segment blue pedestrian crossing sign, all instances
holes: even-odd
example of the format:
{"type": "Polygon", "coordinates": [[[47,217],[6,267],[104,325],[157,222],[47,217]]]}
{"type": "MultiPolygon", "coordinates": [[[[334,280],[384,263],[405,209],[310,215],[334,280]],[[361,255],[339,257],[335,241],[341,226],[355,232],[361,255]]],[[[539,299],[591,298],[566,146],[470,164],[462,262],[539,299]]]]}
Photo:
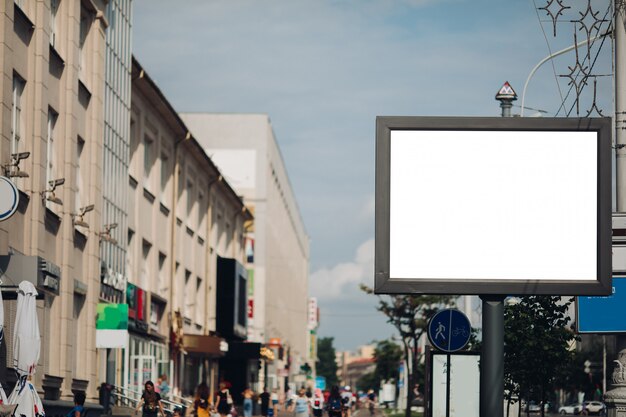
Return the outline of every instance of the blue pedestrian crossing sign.
{"type": "Polygon", "coordinates": [[[432,346],[441,351],[450,353],[458,351],[464,348],[469,341],[471,333],[471,326],[469,320],[465,314],[458,310],[454,309],[446,309],[440,311],[433,316],[429,322],[428,327],[428,336],[432,346]]]}

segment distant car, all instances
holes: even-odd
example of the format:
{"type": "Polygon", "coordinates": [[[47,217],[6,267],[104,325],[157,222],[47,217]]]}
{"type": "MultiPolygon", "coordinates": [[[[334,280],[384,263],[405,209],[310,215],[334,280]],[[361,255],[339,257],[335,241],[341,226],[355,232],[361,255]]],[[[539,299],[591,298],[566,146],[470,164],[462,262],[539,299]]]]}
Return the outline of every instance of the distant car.
{"type": "Polygon", "coordinates": [[[582,409],[586,409],[589,413],[590,414],[599,414],[603,411],[605,407],[604,403],[603,403],[599,401],[584,401],[583,404],[582,409]]]}
{"type": "Polygon", "coordinates": [[[531,413],[537,413],[541,412],[541,406],[533,401],[532,401],[528,403],[527,407],[527,411],[531,413]]]}
{"type": "Polygon", "coordinates": [[[573,414],[575,415],[580,413],[582,409],[582,404],[578,403],[573,403],[571,404],[559,407],[558,411],[560,415],[573,414]]]}

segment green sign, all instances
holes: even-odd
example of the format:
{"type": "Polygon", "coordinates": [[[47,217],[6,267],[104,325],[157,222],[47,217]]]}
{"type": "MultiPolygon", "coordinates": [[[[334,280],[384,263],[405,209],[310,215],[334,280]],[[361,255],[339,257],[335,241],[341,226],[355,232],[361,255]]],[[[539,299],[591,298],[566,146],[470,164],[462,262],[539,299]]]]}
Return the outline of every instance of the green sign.
{"type": "Polygon", "coordinates": [[[99,303],[97,306],[97,316],[96,329],[103,330],[128,330],[128,304],[117,304],[99,303]]]}

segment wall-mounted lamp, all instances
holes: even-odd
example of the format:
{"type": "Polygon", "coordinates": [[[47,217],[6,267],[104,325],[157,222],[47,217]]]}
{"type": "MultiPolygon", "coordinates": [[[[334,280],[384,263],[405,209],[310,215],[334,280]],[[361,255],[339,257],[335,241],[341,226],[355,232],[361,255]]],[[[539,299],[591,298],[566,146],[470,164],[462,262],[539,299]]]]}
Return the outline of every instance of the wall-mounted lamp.
{"type": "Polygon", "coordinates": [[[57,179],[48,181],[49,188],[45,190],[40,193],[43,201],[49,201],[56,204],[61,205],[63,204],[63,201],[55,195],[55,191],[57,187],[62,185],[66,182],[64,178],[57,179]]]}
{"type": "Polygon", "coordinates": [[[110,224],[104,225],[104,231],[98,233],[98,237],[99,236],[101,241],[109,242],[109,243],[113,244],[117,244],[117,240],[116,239],[112,237],[110,233],[112,229],[115,229],[118,225],[117,223],[114,223],[110,224]]]}
{"type": "Polygon", "coordinates": [[[2,166],[5,176],[10,178],[15,177],[24,178],[29,177],[29,174],[19,169],[19,165],[20,161],[26,159],[30,156],[30,152],[22,152],[18,153],[11,154],[11,162],[2,166]]]}
{"type": "Polygon", "coordinates": [[[92,204],[87,206],[86,206],[79,209],[79,213],[72,213],[71,215],[73,220],[73,224],[76,226],[85,227],[85,228],[89,228],[89,224],[84,221],[84,215],[94,209],[94,205],[92,204]]]}

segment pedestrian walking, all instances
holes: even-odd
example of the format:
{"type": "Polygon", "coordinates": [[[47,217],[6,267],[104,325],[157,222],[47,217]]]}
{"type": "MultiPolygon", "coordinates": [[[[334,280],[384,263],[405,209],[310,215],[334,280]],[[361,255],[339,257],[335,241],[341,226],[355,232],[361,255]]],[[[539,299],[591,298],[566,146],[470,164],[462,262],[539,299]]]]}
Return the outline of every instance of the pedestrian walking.
{"type": "Polygon", "coordinates": [[[312,399],[312,408],[313,416],[316,417],[322,417],[323,413],[324,402],[324,398],[321,389],[317,388],[312,399]]]}
{"type": "Polygon", "coordinates": [[[338,386],[334,385],[331,389],[330,394],[326,403],[326,409],[329,417],[342,417],[343,409],[342,398],[338,386]]]}
{"type": "Polygon", "coordinates": [[[219,414],[223,417],[227,416],[230,412],[232,407],[232,399],[229,391],[226,387],[226,384],[222,382],[219,386],[221,390],[217,394],[217,398],[216,407],[219,414]]]}
{"type": "Polygon", "coordinates": [[[209,388],[206,383],[202,383],[197,386],[193,407],[193,412],[196,417],[210,417],[209,388]]]}
{"type": "Polygon", "coordinates": [[[159,388],[159,392],[162,398],[168,399],[169,395],[170,387],[168,383],[168,378],[166,374],[162,374],[160,378],[161,381],[158,388],[159,388]]]}
{"type": "Polygon", "coordinates": [[[310,417],[311,406],[310,401],[306,396],[306,390],[303,388],[299,390],[298,395],[294,401],[292,406],[291,411],[295,411],[295,417],[310,417]]]}
{"type": "Polygon", "coordinates": [[[155,417],[158,415],[165,417],[165,414],[163,410],[163,406],[160,394],[155,391],[155,387],[153,381],[147,381],[144,385],[144,392],[136,408],[136,412],[143,407],[142,416],[145,417],[155,417]]]}
{"type": "Polygon", "coordinates": [[[254,394],[252,390],[248,387],[243,391],[242,395],[244,399],[243,403],[243,407],[244,417],[252,417],[253,402],[252,399],[254,394]]]}
{"type": "Polygon", "coordinates": [[[263,417],[267,417],[268,415],[269,408],[270,402],[270,395],[267,391],[267,386],[266,388],[265,386],[263,391],[259,396],[260,403],[261,407],[261,414],[263,417]]]}
{"type": "Polygon", "coordinates": [[[275,415],[278,410],[279,400],[277,389],[273,389],[270,397],[271,399],[272,407],[275,415]]]}
{"type": "Polygon", "coordinates": [[[67,417],[82,417],[85,415],[84,406],[86,395],[82,392],[77,392],[74,396],[74,406],[66,416],[67,417]]]}

